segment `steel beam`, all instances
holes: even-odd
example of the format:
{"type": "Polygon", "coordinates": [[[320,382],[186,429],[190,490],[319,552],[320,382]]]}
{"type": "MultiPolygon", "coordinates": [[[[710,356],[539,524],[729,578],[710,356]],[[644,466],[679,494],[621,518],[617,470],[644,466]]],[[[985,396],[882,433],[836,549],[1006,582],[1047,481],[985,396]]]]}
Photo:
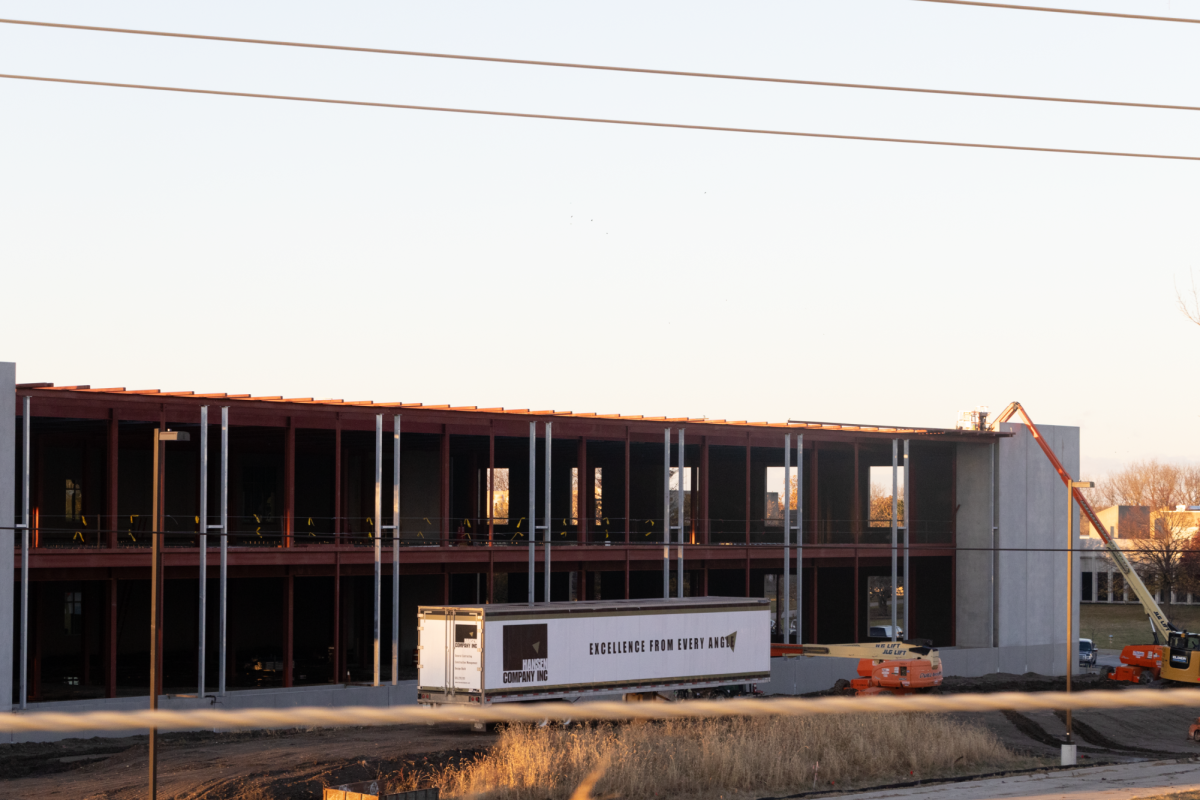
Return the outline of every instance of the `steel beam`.
{"type": "Polygon", "coordinates": [[[782,573],[783,591],[783,609],[781,625],[782,640],[785,644],[790,642],[790,570],[791,566],[790,553],[791,529],[790,496],[791,472],[791,432],[785,433],[784,448],[783,528],[783,569],[782,573]]]}
{"type": "Polygon", "coordinates": [[[904,522],[903,565],[904,597],[905,603],[902,628],[905,638],[911,638],[909,620],[911,588],[910,567],[909,558],[912,527],[912,508],[910,500],[910,457],[909,440],[905,439],[903,443],[904,522]]]}
{"type": "Polygon", "coordinates": [[[392,686],[397,685],[400,662],[400,589],[399,585],[400,565],[401,497],[400,471],[401,467],[401,415],[397,414],[393,419],[393,478],[392,557],[393,564],[392,581],[392,686]]]}
{"type": "Polygon", "coordinates": [[[28,619],[29,589],[29,554],[31,515],[30,499],[31,399],[27,394],[23,399],[22,499],[21,575],[20,662],[20,674],[19,705],[22,710],[27,709],[28,689],[28,619]]]}
{"type": "Polygon", "coordinates": [[[228,541],[229,537],[228,516],[228,440],[229,427],[228,418],[229,407],[221,407],[221,445],[220,468],[220,554],[219,577],[219,653],[218,676],[218,694],[223,697],[226,692],[227,631],[228,559],[228,541]]]}
{"type": "Polygon", "coordinates": [[[678,432],[678,478],[677,499],[679,530],[677,560],[676,565],[677,597],[684,598],[684,544],[686,511],[685,500],[686,496],[685,475],[684,429],[680,428],[678,432]]]}
{"type": "Polygon", "coordinates": [[[207,506],[208,494],[208,406],[202,406],[200,410],[200,486],[199,509],[199,576],[198,647],[198,697],[203,697],[206,689],[205,673],[206,651],[207,530],[208,526],[207,506]]]}
{"type": "Polygon", "coordinates": [[[545,422],[545,475],[544,498],[545,507],[544,556],[544,601],[548,603],[551,599],[551,530],[552,526],[551,487],[552,422],[545,422]]]}
{"type": "Polygon", "coordinates": [[[528,602],[531,606],[535,604],[536,544],[536,422],[529,422],[529,460],[527,521],[528,525],[528,602]]]}
{"type": "Polygon", "coordinates": [[[373,534],[374,570],[373,645],[373,686],[380,686],[381,647],[381,564],[382,466],[382,447],[383,415],[379,413],[376,417],[375,442],[374,498],[373,534]]]}
{"type": "Polygon", "coordinates": [[[664,431],[664,460],[663,487],[664,491],[663,526],[663,551],[662,558],[663,580],[663,599],[670,599],[670,594],[669,584],[670,576],[669,555],[671,526],[670,521],[670,489],[669,484],[670,462],[670,441],[671,429],[667,427],[664,431]]]}

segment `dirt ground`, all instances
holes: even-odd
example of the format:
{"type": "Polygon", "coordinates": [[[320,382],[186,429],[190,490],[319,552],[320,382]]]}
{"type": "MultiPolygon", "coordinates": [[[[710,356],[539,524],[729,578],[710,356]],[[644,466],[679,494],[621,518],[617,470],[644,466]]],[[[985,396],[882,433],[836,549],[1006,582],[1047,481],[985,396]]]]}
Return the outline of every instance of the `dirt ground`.
{"type": "MultiPolygon", "coordinates": [[[[491,745],[495,736],[470,732],[464,724],[447,724],[226,734],[182,733],[160,735],[159,797],[187,800],[307,800],[320,797],[323,786],[377,778],[401,770],[405,772],[467,760],[491,745]]],[[[47,744],[19,744],[0,751],[0,797],[45,800],[128,800],[147,797],[147,737],[116,739],[69,740],[47,744]]],[[[1161,758],[1200,758],[1200,746],[1186,739],[1187,730],[1200,709],[1085,711],[1073,715],[1080,764],[1097,764],[1161,758]]],[[[990,728],[1009,748],[1055,763],[1063,740],[1064,720],[1054,712],[992,712],[959,716],[990,728]]],[[[944,692],[1046,691],[1064,688],[1064,680],[1035,675],[996,674],[974,679],[946,678],[944,692]]],[[[1113,684],[1087,677],[1073,681],[1075,689],[1108,688],[1117,691],[1154,692],[1168,689],[1113,684]]]]}

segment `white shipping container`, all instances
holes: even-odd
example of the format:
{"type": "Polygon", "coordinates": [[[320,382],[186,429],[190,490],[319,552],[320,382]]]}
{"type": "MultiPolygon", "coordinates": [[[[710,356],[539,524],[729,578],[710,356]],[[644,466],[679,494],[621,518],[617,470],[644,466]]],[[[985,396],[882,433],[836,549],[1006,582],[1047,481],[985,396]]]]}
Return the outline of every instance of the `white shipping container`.
{"type": "Polygon", "coordinates": [[[594,694],[666,691],[768,681],[770,673],[770,605],[767,599],[706,597],[669,600],[631,600],[449,606],[421,606],[418,610],[418,701],[425,703],[484,703],[536,699],[575,698],[594,694]]]}

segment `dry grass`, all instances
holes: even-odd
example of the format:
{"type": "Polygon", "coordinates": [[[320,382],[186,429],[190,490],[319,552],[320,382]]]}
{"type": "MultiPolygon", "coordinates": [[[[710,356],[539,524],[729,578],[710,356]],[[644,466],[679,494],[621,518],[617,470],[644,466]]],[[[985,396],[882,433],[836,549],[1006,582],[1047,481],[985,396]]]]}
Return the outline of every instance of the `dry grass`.
{"type": "Polygon", "coordinates": [[[503,731],[491,752],[468,765],[423,776],[392,776],[393,791],[437,784],[448,797],[480,796],[492,800],[565,800],[599,763],[608,765],[594,789],[595,795],[626,798],[733,797],[746,793],[871,785],[1031,766],[1033,761],[1009,751],[987,729],[936,715],[862,715],[831,717],[731,718],[716,720],[683,720],[658,723],[557,727],[512,726],[503,731]]]}
{"type": "MultiPolygon", "coordinates": [[[[1097,647],[1119,649],[1132,644],[1149,644],[1152,640],[1150,626],[1145,613],[1139,604],[1099,604],[1083,603],[1080,607],[1080,637],[1093,639],[1097,647]]],[[[1192,605],[1172,604],[1169,614],[1173,623],[1188,630],[1200,630],[1200,606],[1192,605]]]]}

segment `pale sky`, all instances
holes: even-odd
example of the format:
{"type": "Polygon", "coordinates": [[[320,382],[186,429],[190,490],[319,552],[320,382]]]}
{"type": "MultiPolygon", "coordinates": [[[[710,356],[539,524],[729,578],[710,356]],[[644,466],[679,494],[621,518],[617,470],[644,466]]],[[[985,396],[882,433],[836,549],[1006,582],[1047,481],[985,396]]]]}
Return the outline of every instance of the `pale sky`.
{"type": "MultiPolygon", "coordinates": [[[[1200,163],[1009,152],[634,128],[0,81],[0,262],[5,312],[0,317],[0,359],[18,362],[18,380],[114,386],[778,421],[800,419],[951,427],[960,409],[1021,400],[1040,423],[1081,425],[1085,479],[1132,458],[1200,459],[1200,330],[1176,311],[1173,283],[1200,271],[1200,163]]],[[[755,2],[219,2],[0,2],[0,17],[533,59],[1200,106],[1200,27],[887,0],[755,2]]],[[[0,26],[0,72],[389,102],[884,136],[1200,155],[1200,112],[1123,109],[629,75],[0,26]]],[[[1200,0],[1058,0],[1063,7],[1200,17],[1200,0]]]]}

